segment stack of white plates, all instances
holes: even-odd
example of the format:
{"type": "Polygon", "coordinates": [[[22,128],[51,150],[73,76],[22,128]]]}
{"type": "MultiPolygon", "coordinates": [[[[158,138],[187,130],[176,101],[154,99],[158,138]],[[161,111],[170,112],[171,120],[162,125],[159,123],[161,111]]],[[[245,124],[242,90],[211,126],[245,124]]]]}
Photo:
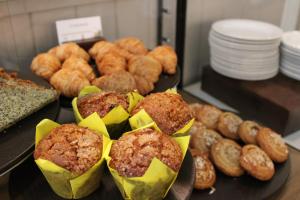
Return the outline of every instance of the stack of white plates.
{"type": "Polygon", "coordinates": [[[282,38],[281,53],[281,60],[280,65],[281,65],[280,69],[282,73],[292,78],[300,81],[300,32],[298,31],[294,31],[285,33],[284,34],[282,38]]]}
{"type": "Polygon", "coordinates": [[[274,76],[278,73],[279,65],[279,46],[282,34],[282,30],[276,26],[268,23],[253,20],[235,19],[229,19],[216,22],[213,24],[209,36],[211,65],[213,69],[219,73],[229,77],[244,80],[262,80],[270,78],[274,76]]]}

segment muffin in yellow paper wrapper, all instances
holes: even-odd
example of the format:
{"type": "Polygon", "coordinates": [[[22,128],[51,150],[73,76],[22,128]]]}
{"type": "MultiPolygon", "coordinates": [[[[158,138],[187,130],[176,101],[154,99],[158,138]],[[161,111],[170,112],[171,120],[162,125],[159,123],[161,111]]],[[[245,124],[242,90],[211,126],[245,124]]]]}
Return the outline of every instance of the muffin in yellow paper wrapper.
{"type": "MultiPolygon", "coordinates": [[[[177,177],[178,173],[174,171],[158,159],[154,157],[149,167],[146,171],[144,175],[140,177],[123,177],[119,175],[117,171],[109,166],[111,158],[107,153],[107,165],[114,180],[124,199],[129,200],[157,200],[165,198],[165,197],[175,181],[177,177]]],[[[179,137],[172,137],[179,145],[182,151],[182,161],[183,161],[187,151],[189,144],[190,136],[181,136],[179,137]]],[[[149,124],[136,130],[134,130],[123,134],[129,134],[138,130],[146,128],[153,128],[159,131],[156,127],[154,123],[149,124]]],[[[111,144],[112,146],[113,140],[111,144]]]]}
{"type": "MultiPolygon", "coordinates": [[[[127,94],[129,106],[127,111],[120,105],[114,108],[103,117],[102,119],[106,126],[111,138],[118,138],[125,128],[126,131],[126,125],[127,127],[128,123],[129,114],[133,108],[133,107],[144,97],[139,94],[135,92],[131,92],[127,93],[127,94]]],[[[78,97],[82,97],[89,94],[98,93],[102,90],[95,86],[85,86],[80,92],[78,97]]],[[[77,122],[79,122],[83,120],[83,118],[79,112],[77,105],[77,101],[78,99],[77,97],[73,99],[72,104],[73,109],[75,117],[77,122]]]]}
{"type": "MultiPolygon", "coordinates": [[[[35,161],[39,168],[41,170],[47,181],[55,193],[60,196],[67,199],[78,199],[87,196],[96,190],[99,186],[102,175],[103,168],[106,155],[107,151],[106,151],[110,144],[109,136],[104,123],[97,114],[93,114],[88,117],[80,122],[78,126],[87,127],[90,129],[103,136],[103,146],[101,159],[93,166],[87,171],[79,176],[57,165],[50,161],[40,158],[35,160],[35,161]]],[[[36,127],[35,147],[40,141],[40,140],[49,134],[51,130],[61,125],[48,119],[43,119],[36,127]]]]}
{"type": "MultiPolygon", "coordinates": [[[[129,118],[129,122],[132,129],[134,130],[149,124],[154,123],[155,128],[160,131],[161,131],[157,125],[148,113],[143,109],[140,110],[140,111],[131,117],[129,118]]],[[[172,136],[180,136],[187,135],[194,122],[194,119],[191,119],[185,126],[175,132],[172,136]]],[[[169,89],[165,92],[168,93],[173,93],[177,94],[177,93],[176,89],[169,89]]]]}

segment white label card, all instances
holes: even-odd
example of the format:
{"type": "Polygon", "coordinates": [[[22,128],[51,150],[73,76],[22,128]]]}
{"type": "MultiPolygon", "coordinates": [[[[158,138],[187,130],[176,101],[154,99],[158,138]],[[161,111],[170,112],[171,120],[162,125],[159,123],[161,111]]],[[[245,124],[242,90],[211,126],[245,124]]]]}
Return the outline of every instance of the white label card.
{"type": "Polygon", "coordinates": [[[96,16],[92,17],[78,18],[74,19],[62,20],[56,21],[56,27],[59,44],[72,41],[88,39],[97,38],[95,37],[103,36],[102,25],[100,16],[96,16]]]}

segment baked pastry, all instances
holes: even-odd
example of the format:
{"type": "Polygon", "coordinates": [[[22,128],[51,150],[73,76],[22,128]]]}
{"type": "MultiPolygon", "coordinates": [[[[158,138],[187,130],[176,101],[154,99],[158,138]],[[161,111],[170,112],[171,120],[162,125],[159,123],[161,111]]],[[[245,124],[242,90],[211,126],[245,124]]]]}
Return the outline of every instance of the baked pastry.
{"type": "Polygon", "coordinates": [[[109,163],[109,166],[117,171],[121,176],[128,177],[138,177],[143,176],[150,165],[154,157],[158,159],[166,165],[176,172],[178,172],[180,168],[183,159],[182,152],[180,147],[175,140],[167,135],[152,129],[146,128],[124,135],[113,143],[111,147],[110,155],[111,159],[109,163]]]}
{"type": "Polygon", "coordinates": [[[201,121],[199,120],[198,119],[198,113],[201,111],[203,104],[197,103],[191,103],[190,105],[189,103],[189,107],[190,109],[192,114],[196,121],[201,121]]]}
{"type": "Polygon", "coordinates": [[[197,151],[191,151],[192,153],[193,158],[196,171],[194,187],[196,189],[201,189],[199,190],[211,188],[214,184],[216,180],[216,175],[214,167],[210,160],[204,155],[201,154],[196,152],[197,151]]]}
{"type": "Polygon", "coordinates": [[[163,46],[159,46],[153,49],[148,55],[154,58],[160,62],[163,68],[163,71],[168,74],[175,74],[176,72],[177,60],[177,56],[175,52],[171,46],[165,45],[161,45],[163,46]]]}
{"type": "Polygon", "coordinates": [[[48,52],[48,53],[52,54],[58,58],[61,62],[63,62],[68,58],[72,56],[75,56],[83,59],[87,61],[89,61],[90,58],[88,53],[78,45],[76,43],[70,42],[69,43],[65,43],[55,47],[51,48],[48,52]]]}
{"type": "Polygon", "coordinates": [[[137,104],[135,108],[133,109],[132,114],[133,115],[137,113],[143,109],[148,113],[162,131],[163,132],[170,135],[174,134],[176,131],[184,127],[192,118],[192,116],[188,105],[182,98],[179,94],[169,93],[164,92],[162,93],[154,93],[147,96],[137,104]]]}
{"type": "Polygon", "coordinates": [[[145,95],[151,92],[154,88],[154,84],[143,77],[135,75],[134,74],[135,83],[136,81],[136,86],[138,91],[141,95],[145,95]]]}
{"type": "Polygon", "coordinates": [[[108,53],[103,56],[101,54],[102,59],[100,61],[98,58],[99,56],[96,57],[96,61],[97,67],[98,70],[101,75],[108,75],[122,70],[126,70],[127,64],[126,59],[118,54],[116,53],[108,53]]]}
{"type": "Polygon", "coordinates": [[[269,128],[261,128],[258,132],[256,138],[256,140],[259,145],[268,155],[274,162],[281,163],[287,160],[288,158],[288,148],[280,135],[269,128]]]}
{"type": "Polygon", "coordinates": [[[241,147],[241,146],[232,140],[228,139],[221,139],[211,147],[211,157],[213,161],[217,168],[225,174],[229,176],[237,177],[243,175],[244,171],[240,164],[241,147]]]}
{"type": "Polygon", "coordinates": [[[221,114],[218,123],[218,129],[221,133],[224,136],[228,138],[236,140],[239,139],[238,130],[239,127],[242,122],[243,122],[241,118],[234,114],[229,112],[225,112],[221,114]]]}
{"type": "Polygon", "coordinates": [[[61,68],[61,64],[58,58],[52,55],[53,54],[44,53],[40,53],[42,54],[38,54],[33,60],[31,64],[31,70],[37,75],[45,79],[49,80],[53,74],[61,68]]]}
{"type": "Polygon", "coordinates": [[[121,93],[127,93],[133,91],[137,88],[136,85],[134,77],[128,72],[126,71],[118,71],[117,73],[109,74],[111,75],[106,75],[96,79],[92,82],[92,85],[94,85],[100,88],[105,91],[113,91],[121,93]]]}
{"type": "Polygon", "coordinates": [[[201,154],[206,153],[208,154],[210,151],[211,146],[223,138],[220,134],[213,130],[209,129],[206,128],[201,122],[195,121],[190,131],[191,137],[190,143],[190,147],[194,149],[197,149],[201,154]]]}
{"type": "Polygon", "coordinates": [[[223,112],[219,109],[213,106],[209,105],[201,105],[203,106],[198,105],[196,109],[194,108],[197,106],[193,105],[195,106],[191,109],[194,109],[193,114],[196,120],[202,122],[207,128],[212,129],[216,129],[219,118],[222,113],[223,112]]]}
{"type": "Polygon", "coordinates": [[[115,47],[115,44],[112,43],[107,41],[99,41],[98,43],[97,41],[89,51],[89,53],[92,58],[96,59],[97,56],[98,58],[98,60],[101,61],[102,57],[106,54],[114,47],[115,47]]]}
{"type": "Polygon", "coordinates": [[[96,77],[92,67],[87,63],[87,61],[81,58],[73,56],[72,56],[65,60],[65,61],[62,66],[62,68],[66,68],[72,70],[77,70],[82,72],[86,77],[89,81],[91,81],[95,79],[96,77]]]}
{"type": "Polygon", "coordinates": [[[127,50],[129,53],[137,55],[143,55],[147,54],[148,51],[147,50],[145,47],[144,43],[139,39],[134,37],[125,37],[116,41],[115,43],[119,48],[127,50]]]}
{"type": "Polygon", "coordinates": [[[240,138],[241,138],[244,143],[249,144],[256,144],[256,137],[257,133],[261,127],[255,122],[253,121],[245,121],[241,123],[238,129],[238,134],[240,138]]]}
{"type": "Polygon", "coordinates": [[[270,180],[273,176],[275,172],[274,165],[272,161],[266,153],[257,146],[256,145],[248,144],[250,145],[245,145],[242,149],[242,151],[240,159],[240,163],[241,165],[249,174],[258,179],[264,181],[270,180]]]}
{"type": "Polygon", "coordinates": [[[64,96],[71,97],[79,96],[78,95],[81,89],[86,86],[90,85],[89,81],[81,71],[69,69],[64,68],[60,70],[53,75],[50,80],[51,85],[57,90],[61,92],[64,96]]]}
{"type": "Polygon", "coordinates": [[[103,140],[102,136],[87,128],[81,127],[74,124],[65,124],[51,130],[52,131],[37,144],[34,154],[34,158],[37,159],[41,158],[52,162],[63,168],[68,170],[72,172],[77,175],[83,174],[101,159],[102,153],[103,140]]]}
{"type": "Polygon", "coordinates": [[[97,93],[91,94],[81,97],[78,98],[77,105],[79,112],[84,119],[95,112],[97,112],[100,117],[103,117],[114,108],[120,105],[126,110],[128,109],[129,104],[126,95],[121,94],[114,92],[99,92],[101,93],[97,93]]]}
{"type": "Polygon", "coordinates": [[[128,70],[131,74],[135,75],[140,76],[146,79],[150,82],[154,83],[157,82],[162,71],[162,67],[160,63],[156,60],[153,58],[149,56],[136,56],[130,60],[128,66],[128,70]]]}
{"type": "Polygon", "coordinates": [[[24,80],[17,77],[15,73],[9,73],[5,72],[1,67],[0,70],[0,128],[0,132],[42,108],[57,99],[59,95],[54,89],[48,89],[38,85],[33,82],[29,80],[24,80]]]}

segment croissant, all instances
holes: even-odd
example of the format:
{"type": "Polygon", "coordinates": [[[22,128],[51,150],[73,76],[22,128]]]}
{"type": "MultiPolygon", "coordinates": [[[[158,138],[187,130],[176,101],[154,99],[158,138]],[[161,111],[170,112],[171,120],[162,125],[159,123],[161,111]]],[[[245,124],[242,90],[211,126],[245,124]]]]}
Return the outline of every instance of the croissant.
{"type": "Polygon", "coordinates": [[[101,60],[103,56],[107,53],[114,47],[115,47],[115,44],[112,43],[107,41],[99,41],[98,43],[97,41],[89,51],[89,55],[90,54],[92,58],[96,59],[97,56],[98,60],[101,60]]]}
{"type": "Polygon", "coordinates": [[[58,58],[48,53],[40,53],[42,54],[38,54],[33,60],[31,66],[31,70],[37,75],[45,79],[49,80],[53,74],[61,68],[61,64],[58,58]]]}
{"type": "Polygon", "coordinates": [[[145,95],[151,92],[154,88],[154,84],[143,77],[135,75],[134,74],[135,83],[136,81],[136,86],[138,91],[141,95],[145,95]]]}
{"type": "Polygon", "coordinates": [[[163,67],[163,71],[166,73],[171,74],[175,74],[176,72],[177,60],[177,56],[175,52],[172,47],[165,45],[161,46],[159,46],[152,50],[148,55],[154,58],[160,62],[163,67]]]}
{"type": "Polygon", "coordinates": [[[122,49],[124,49],[128,51],[128,52],[132,54],[143,55],[147,54],[148,51],[147,50],[145,47],[144,43],[139,39],[134,37],[124,37],[126,38],[122,38],[116,41],[115,44],[122,49]]]}
{"type": "Polygon", "coordinates": [[[87,61],[89,61],[90,58],[88,53],[83,49],[75,43],[71,42],[69,43],[65,43],[50,49],[48,52],[54,55],[62,62],[63,62],[68,58],[71,56],[75,56],[83,59],[87,61]]]}
{"type": "Polygon", "coordinates": [[[102,75],[106,75],[111,74],[118,71],[122,70],[126,70],[126,64],[127,66],[126,59],[118,54],[114,53],[106,53],[100,61],[97,56],[96,60],[97,68],[100,74],[102,75]]]}
{"type": "Polygon", "coordinates": [[[81,58],[75,57],[76,56],[72,56],[65,60],[65,61],[62,66],[62,68],[65,68],[73,70],[78,70],[82,72],[86,77],[89,81],[91,81],[95,79],[96,77],[92,68],[87,62],[87,61],[81,58]]]}
{"type": "Polygon", "coordinates": [[[68,97],[73,97],[78,96],[79,93],[82,88],[86,86],[90,85],[90,83],[83,73],[81,71],[64,68],[57,72],[51,77],[50,82],[53,87],[64,95],[68,97]]]}

